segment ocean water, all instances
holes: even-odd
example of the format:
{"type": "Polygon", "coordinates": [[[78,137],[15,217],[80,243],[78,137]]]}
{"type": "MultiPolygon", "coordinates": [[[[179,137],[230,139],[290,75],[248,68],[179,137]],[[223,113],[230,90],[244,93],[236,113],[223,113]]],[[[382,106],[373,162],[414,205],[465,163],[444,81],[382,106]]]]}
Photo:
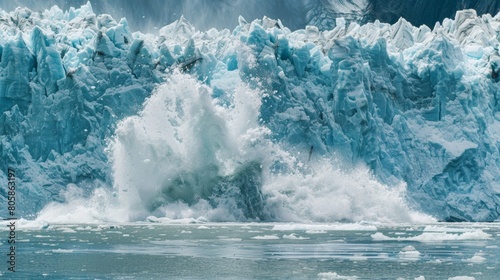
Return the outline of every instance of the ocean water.
{"type": "MultiPolygon", "coordinates": [[[[228,223],[172,224],[141,223],[120,225],[114,224],[84,224],[32,227],[25,224],[16,233],[16,272],[6,271],[7,256],[2,252],[3,264],[1,277],[5,279],[497,279],[500,272],[500,223],[449,224],[439,223],[426,225],[418,224],[312,224],[228,223]]],[[[0,234],[8,236],[4,225],[0,234]]]]}

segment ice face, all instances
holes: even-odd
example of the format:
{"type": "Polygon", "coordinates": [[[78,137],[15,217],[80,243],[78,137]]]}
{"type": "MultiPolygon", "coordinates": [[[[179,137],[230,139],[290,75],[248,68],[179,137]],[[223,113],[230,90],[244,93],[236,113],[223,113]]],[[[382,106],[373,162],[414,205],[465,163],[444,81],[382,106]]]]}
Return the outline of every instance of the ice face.
{"type": "MultiPolygon", "coordinates": [[[[292,32],[279,21],[266,18],[248,23],[242,17],[234,31],[211,29],[205,32],[197,31],[184,17],[160,29],[158,36],[131,32],[126,19],[116,20],[107,15],[95,15],[89,3],[79,9],[61,10],[56,7],[40,13],[21,8],[11,13],[0,12],[0,107],[1,111],[0,150],[2,157],[0,179],[5,181],[7,166],[15,167],[19,180],[18,205],[22,215],[33,215],[49,203],[66,199],[60,193],[69,184],[77,184],[81,196],[93,196],[99,188],[115,191],[116,203],[122,205],[130,220],[158,211],[212,211],[215,220],[273,220],[331,221],[336,220],[411,220],[411,207],[444,220],[492,221],[498,218],[500,166],[498,145],[500,124],[497,118],[500,62],[499,47],[500,16],[477,16],[473,10],[461,11],[431,29],[425,26],[415,27],[403,19],[392,25],[377,22],[361,25],[338,18],[333,29],[324,31],[312,26],[292,32]],[[406,185],[406,199],[399,198],[401,184],[406,185]]],[[[362,6],[363,1],[351,1],[345,9],[362,6]]]]}
{"type": "MultiPolygon", "coordinates": [[[[149,0],[138,5],[135,0],[113,0],[111,1],[94,1],[92,7],[96,14],[110,14],[117,19],[123,17],[127,18],[133,30],[156,33],[159,28],[178,19],[180,15],[184,15],[198,30],[206,31],[212,28],[222,29],[227,28],[232,29],[240,15],[250,21],[265,16],[273,18],[279,18],[291,30],[303,29],[307,25],[316,25],[322,30],[329,30],[336,26],[336,19],[342,17],[349,23],[352,21],[365,23],[376,20],[393,24],[403,17],[417,27],[423,24],[434,26],[436,22],[453,17],[457,10],[470,9],[475,9],[479,15],[488,14],[494,15],[500,11],[500,1],[459,0],[442,0],[438,2],[431,0],[324,0],[205,0],[172,1],[167,5],[161,0],[149,0]]],[[[85,4],[88,0],[47,0],[43,1],[23,0],[12,0],[2,2],[2,9],[12,11],[19,7],[29,6],[32,11],[48,9],[55,5],[66,11],[85,4]]]]}

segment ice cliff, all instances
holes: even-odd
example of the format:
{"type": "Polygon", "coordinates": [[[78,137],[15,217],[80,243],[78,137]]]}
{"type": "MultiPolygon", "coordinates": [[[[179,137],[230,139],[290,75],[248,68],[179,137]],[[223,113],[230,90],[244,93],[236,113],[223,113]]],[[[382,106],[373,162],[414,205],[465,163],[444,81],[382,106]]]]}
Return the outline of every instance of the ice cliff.
{"type": "MultiPolygon", "coordinates": [[[[331,29],[336,25],[336,18],[342,17],[348,21],[365,22],[377,20],[391,24],[396,23],[401,16],[415,26],[425,25],[432,26],[438,21],[454,17],[456,11],[466,9],[475,9],[478,15],[489,14],[497,14],[500,10],[500,2],[489,0],[347,0],[198,0],[171,1],[166,5],[164,0],[154,0],[142,1],[139,6],[136,0],[109,0],[107,1],[92,1],[93,9],[96,14],[111,14],[114,18],[126,17],[130,26],[134,31],[151,32],[178,19],[180,15],[184,15],[197,30],[205,31],[211,28],[224,29],[233,29],[239,15],[247,19],[254,19],[263,17],[278,18],[291,30],[303,29],[307,25],[317,25],[321,31],[331,29]]],[[[88,0],[46,0],[42,1],[28,0],[10,0],[2,2],[2,10],[13,11],[17,7],[28,7],[35,11],[48,9],[55,5],[64,10],[85,4],[88,0]]]]}
{"type": "MultiPolygon", "coordinates": [[[[493,221],[498,218],[500,211],[500,105],[498,101],[500,75],[500,16],[477,16],[474,10],[459,11],[453,20],[447,19],[431,28],[413,26],[403,19],[392,25],[377,22],[361,25],[338,18],[333,30],[320,31],[314,25],[292,32],[279,21],[266,18],[247,23],[242,17],[234,30],[197,31],[183,18],[160,29],[158,36],[131,32],[126,19],[116,20],[107,15],[95,15],[89,3],[78,9],[63,11],[56,7],[38,13],[22,7],[11,13],[0,11],[0,181],[6,182],[7,165],[15,168],[19,179],[18,208],[25,217],[32,217],[46,205],[65,201],[68,189],[84,197],[95,197],[98,189],[107,190],[118,198],[112,203],[127,204],[128,210],[139,208],[149,213],[181,204],[202,209],[218,209],[219,203],[228,206],[213,215],[220,221],[230,212],[235,220],[295,220],[307,217],[313,221],[377,219],[383,212],[377,204],[391,204],[393,212],[408,206],[443,220],[493,221]],[[402,184],[406,184],[405,206],[390,195],[402,184]],[[347,172],[350,168],[362,171],[347,172]]],[[[5,187],[0,192],[5,204],[5,187]]]]}

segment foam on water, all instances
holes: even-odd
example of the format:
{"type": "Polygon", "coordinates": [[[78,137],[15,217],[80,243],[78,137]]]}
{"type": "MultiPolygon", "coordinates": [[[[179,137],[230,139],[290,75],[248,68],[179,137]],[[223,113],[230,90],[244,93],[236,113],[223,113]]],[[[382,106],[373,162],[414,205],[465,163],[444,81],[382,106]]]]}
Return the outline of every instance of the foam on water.
{"type": "Polygon", "coordinates": [[[122,222],[126,221],[124,212],[122,208],[118,207],[118,202],[114,194],[105,188],[96,188],[89,197],[84,195],[81,189],[74,185],[68,185],[67,189],[61,192],[61,196],[64,198],[64,202],[52,202],[47,205],[38,213],[36,221],[30,223],[26,226],[42,226],[48,223],[57,224],[89,224],[103,222],[122,222]]]}

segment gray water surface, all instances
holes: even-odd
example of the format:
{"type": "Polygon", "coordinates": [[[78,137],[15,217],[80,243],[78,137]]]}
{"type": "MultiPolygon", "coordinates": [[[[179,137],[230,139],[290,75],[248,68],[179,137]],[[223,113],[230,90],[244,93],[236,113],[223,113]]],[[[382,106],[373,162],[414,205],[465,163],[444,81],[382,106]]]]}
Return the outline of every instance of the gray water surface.
{"type": "MultiPolygon", "coordinates": [[[[325,279],[445,279],[460,276],[473,277],[477,279],[500,279],[500,223],[474,224],[397,225],[299,224],[186,224],[182,225],[146,224],[112,225],[68,225],[50,226],[45,229],[21,229],[17,231],[16,273],[7,271],[7,242],[2,237],[2,277],[6,279],[325,279]]],[[[0,234],[7,236],[7,232],[3,228],[0,234]]]]}

